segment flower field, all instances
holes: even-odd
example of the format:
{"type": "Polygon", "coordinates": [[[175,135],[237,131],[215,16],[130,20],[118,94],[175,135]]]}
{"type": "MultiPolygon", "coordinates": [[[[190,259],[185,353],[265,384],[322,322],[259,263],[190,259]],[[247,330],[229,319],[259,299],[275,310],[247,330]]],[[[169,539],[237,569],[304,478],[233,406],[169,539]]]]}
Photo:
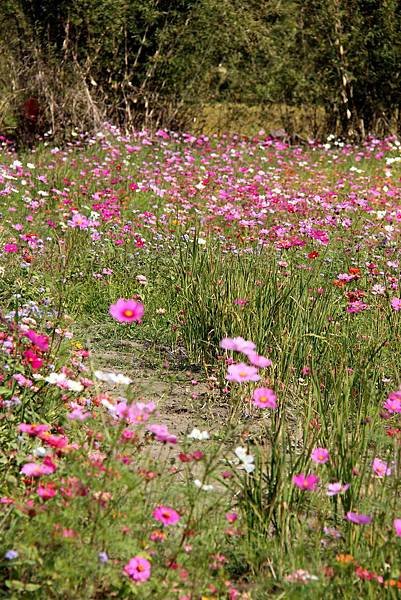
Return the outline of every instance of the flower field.
{"type": "Polygon", "coordinates": [[[253,138],[141,132],[126,136],[107,124],[95,137],[81,136],[61,149],[47,144],[16,155],[3,137],[0,162],[0,344],[2,356],[0,375],[0,598],[69,599],[255,600],[269,598],[399,598],[401,586],[401,349],[401,145],[396,138],[370,139],[358,147],[333,139],[292,147],[261,132],[253,138]]]}

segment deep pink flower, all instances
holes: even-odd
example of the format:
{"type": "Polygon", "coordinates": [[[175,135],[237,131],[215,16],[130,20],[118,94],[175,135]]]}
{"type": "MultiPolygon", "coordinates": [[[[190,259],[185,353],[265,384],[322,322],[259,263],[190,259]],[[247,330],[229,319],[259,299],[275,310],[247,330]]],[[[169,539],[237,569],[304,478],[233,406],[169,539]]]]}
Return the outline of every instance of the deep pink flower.
{"type": "Polygon", "coordinates": [[[265,387],[255,388],[253,395],[253,404],[259,408],[268,408],[273,409],[277,408],[276,396],[273,390],[265,387]]]}
{"type": "Polygon", "coordinates": [[[401,537],[401,519],[399,518],[393,520],[393,525],[395,532],[395,534],[399,537],[401,537]]]}
{"type": "Polygon", "coordinates": [[[381,460],[381,459],[376,457],[373,461],[372,466],[373,471],[377,477],[382,478],[391,475],[391,469],[386,462],[381,460]]]}
{"type": "Polygon", "coordinates": [[[227,521],[230,523],[234,523],[238,518],[238,514],[235,512],[227,512],[225,516],[227,521]]]}
{"type": "Polygon", "coordinates": [[[330,456],[329,452],[326,448],[322,448],[318,447],[313,450],[311,454],[311,460],[316,463],[320,464],[324,464],[328,462],[330,460],[330,456]]]}
{"type": "Polygon", "coordinates": [[[236,337],[234,338],[226,338],[222,339],[220,343],[220,347],[227,350],[231,350],[244,353],[255,351],[256,345],[252,341],[248,341],[241,337],[236,337]]]}
{"type": "Polygon", "coordinates": [[[306,475],[303,473],[293,476],[292,481],[295,486],[304,491],[316,491],[317,487],[320,480],[317,476],[312,474],[306,475]]]}
{"type": "Polygon", "coordinates": [[[22,354],[27,362],[31,367],[33,370],[37,370],[41,368],[43,365],[43,361],[33,350],[29,349],[22,354]]]}
{"type": "Polygon", "coordinates": [[[49,348],[49,340],[48,336],[40,334],[37,333],[32,330],[28,330],[27,332],[24,332],[24,336],[28,338],[38,349],[44,352],[47,352],[49,348]]]}
{"type": "Polygon", "coordinates": [[[112,317],[117,321],[121,323],[141,322],[144,312],[144,308],[143,304],[132,299],[125,300],[121,298],[114,304],[109,307],[109,312],[112,317]]]}
{"type": "Polygon", "coordinates": [[[14,253],[18,252],[18,248],[17,244],[13,243],[6,243],[4,246],[4,252],[7,253],[14,253]]]}
{"type": "Polygon", "coordinates": [[[388,412],[393,413],[401,413],[401,390],[399,390],[390,393],[386,401],[383,406],[388,412]]]}
{"type": "Polygon", "coordinates": [[[151,566],[150,562],[146,559],[140,556],[136,556],[131,558],[129,562],[125,565],[123,570],[133,581],[138,582],[143,582],[149,579],[151,574],[151,566]]]}
{"type": "Polygon", "coordinates": [[[225,378],[230,381],[238,382],[239,383],[253,381],[257,381],[261,379],[258,373],[258,369],[256,367],[250,366],[244,363],[237,363],[239,364],[228,365],[228,373],[225,378]]]}
{"type": "Polygon", "coordinates": [[[167,427],[168,426],[164,425],[153,424],[149,426],[148,430],[155,435],[156,440],[161,442],[174,444],[177,443],[177,437],[169,432],[167,427]]]}
{"type": "Polygon", "coordinates": [[[152,515],[156,521],[161,522],[164,526],[173,525],[177,523],[181,518],[179,514],[173,509],[169,507],[165,506],[159,506],[154,509],[152,515]]]}
{"type": "Polygon", "coordinates": [[[373,518],[365,514],[348,511],[346,515],[346,519],[351,522],[356,524],[363,525],[367,525],[371,523],[372,519],[373,518]]]}

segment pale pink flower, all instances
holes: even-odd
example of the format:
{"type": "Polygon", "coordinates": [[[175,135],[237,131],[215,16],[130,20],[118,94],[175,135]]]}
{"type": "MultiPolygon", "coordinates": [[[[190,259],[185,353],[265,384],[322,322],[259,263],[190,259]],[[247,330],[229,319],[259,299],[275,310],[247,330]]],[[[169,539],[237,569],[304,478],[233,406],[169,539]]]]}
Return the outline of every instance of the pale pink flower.
{"type": "Polygon", "coordinates": [[[114,304],[109,307],[109,312],[112,317],[117,321],[121,323],[141,322],[144,312],[144,308],[143,304],[132,299],[125,300],[121,298],[114,304]]]}
{"type": "Polygon", "coordinates": [[[234,338],[224,338],[220,343],[220,347],[227,350],[231,350],[244,353],[255,351],[257,345],[251,341],[248,341],[241,337],[236,337],[234,338]]]}
{"type": "Polygon", "coordinates": [[[326,492],[328,496],[334,496],[338,494],[343,493],[349,489],[350,485],[351,484],[343,484],[339,482],[334,482],[336,483],[329,483],[327,486],[327,492],[326,492]]]}
{"type": "Polygon", "coordinates": [[[399,518],[393,520],[393,525],[395,532],[395,534],[399,537],[401,537],[401,519],[399,518]]]}
{"type": "Polygon", "coordinates": [[[50,429],[50,425],[46,424],[30,424],[22,423],[18,426],[18,430],[23,433],[26,433],[31,436],[37,436],[44,432],[49,431],[50,429]]]}
{"type": "Polygon", "coordinates": [[[391,299],[391,306],[395,312],[401,310],[401,299],[395,297],[391,299]]]}
{"type": "Polygon", "coordinates": [[[311,454],[311,460],[316,463],[320,464],[324,464],[328,462],[330,460],[330,456],[329,451],[325,448],[318,447],[313,450],[311,454]]]}
{"type": "Polygon", "coordinates": [[[237,382],[239,383],[253,381],[257,381],[261,379],[258,373],[258,369],[256,367],[250,366],[244,363],[237,363],[239,364],[228,365],[228,372],[226,376],[226,380],[237,382]]]}
{"type": "Polygon", "coordinates": [[[382,478],[391,475],[391,469],[386,462],[381,460],[381,459],[376,457],[373,461],[372,466],[373,471],[377,477],[382,478]]]}
{"type": "Polygon", "coordinates": [[[252,351],[253,352],[246,352],[247,357],[251,364],[259,368],[266,368],[272,365],[272,361],[271,360],[252,351]]]}
{"type": "Polygon", "coordinates": [[[55,465],[49,464],[44,464],[46,463],[40,464],[32,462],[31,463],[27,463],[21,468],[20,473],[29,477],[39,477],[45,475],[49,475],[53,473],[56,469],[55,465]]]}
{"type": "Polygon", "coordinates": [[[177,443],[177,437],[169,432],[167,427],[168,426],[164,425],[153,424],[149,426],[148,430],[155,435],[156,440],[165,443],[169,443],[173,444],[177,443]]]}

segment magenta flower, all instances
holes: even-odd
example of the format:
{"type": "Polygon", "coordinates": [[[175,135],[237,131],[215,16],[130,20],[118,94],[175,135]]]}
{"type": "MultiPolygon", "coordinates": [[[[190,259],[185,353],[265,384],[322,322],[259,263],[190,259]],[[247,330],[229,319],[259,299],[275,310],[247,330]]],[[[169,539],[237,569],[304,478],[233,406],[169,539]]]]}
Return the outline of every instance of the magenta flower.
{"type": "Polygon", "coordinates": [[[132,299],[125,300],[121,298],[114,304],[109,307],[109,312],[112,317],[117,321],[121,323],[141,322],[144,312],[144,308],[143,304],[132,299]]]}
{"type": "Polygon", "coordinates": [[[401,299],[395,297],[391,299],[391,306],[395,312],[401,310],[401,299]]]}
{"type": "Polygon", "coordinates": [[[401,519],[399,518],[395,519],[394,518],[393,525],[395,531],[395,534],[399,537],[401,537],[401,519]]]}
{"type": "Polygon", "coordinates": [[[236,337],[234,338],[224,338],[220,343],[220,347],[227,350],[231,350],[247,354],[249,352],[255,351],[256,345],[252,341],[248,341],[241,337],[236,337]]]}
{"type": "Polygon", "coordinates": [[[320,464],[324,464],[328,462],[330,458],[330,456],[329,452],[326,448],[322,448],[318,447],[313,450],[311,454],[311,460],[316,463],[320,464]]]}
{"type": "Polygon", "coordinates": [[[173,444],[177,443],[177,437],[169,432],[167,426],[163,425],[153,424],[149,426],[148,430],[155,435],[156,440],[165,443],[169,443],[173,444]]]}
{"type": "Polygon", "coordinates": [[[32,330],[28,330],[28,331],[24,333],[24,336],[28,338],[38,349],[44,352],[47,352],[49,348],[49,340],[48,336],[40,334],[37,333],[32,330]]]}
{"type": "Polygon", "coordinates": [[[313,474],[306,475],[303,473],[293,476],[292,481],[295,486],[304,491],[316,491],[320,478],[313,474]]]}
{"type": "Polygon", "coordinates": [[[4,245],[4,252],[9,254],[18,252],[18,248],[17,244],[13,243],[8,243],[4,245]]]}
{"type": "Polygon", "coordinates": [[[386,401],[383,406],[389,413],[401,413],[401,390],[399,390],[390,393],[386,401]]]}
{"type": "Polygon", "coordinates": [[[138,582],[142,582],[146,581],[150,578],[151,572],[151,566],[150,562],[146,559],[140,556],[136,556],[131,558],[129,562],[125,565],[123,570],[133,581],[138,582]]]}
{"type": "Polygon", "coordinates": [[[372,469],[376,476],[380,478],[391,475],[391,469],[386,462],[381,460],[381,459],[376,457],[373,461],[372,465],[372,469]]]}
{"type": "Polygon", "coordinates": [[[331,483],[327,485],[327,492],[326,492],[328,496],[334,496],[338,494],[343,493],[349,489],[350,485],[351,484],[343,484],[339,482],[334,482],[336,483],[331,483]]]}
{"type": "Polygon", "coordinates": [[[258,369],[254,366],[250,366],[244,363],[237,363],[239,364],[228,365],[228,372],[226,376],[226,380],[237,382],[239,383],[253,381],[259,381],[260,377],[258,373],[258,369]]]}
{"type": "Polygon", "coordinates": [[[176,524],[181,518],[178,512],[171,508],[166,506],[159,506],[154,509],[152,515],[155,519],[161,523],[165,526],[172,525],[176,524]]]}
{"type": "Polygon", "coordinates": [[[255,389],[253,395],[253,404],[259,408],[268,408],[273,409],[277,408],[276,397],[275,393],[272,389],[264,387],[260,387],[255,389]]]}
{"type": "Polygon", "coordinates": [[[25,351],[24,350],[23,355],[27,363],[31,366],[32,370],[36,370],[41,368],[43,365],[43,361],[33,350],[29,349],[25,351]]]}
{"type": "Polygon", "coordinates": [[[351,522],[360,525],[367,525],[371,523],[373,518],[365,514],[348,511],[346,515],[346,519],[351,522]]]}

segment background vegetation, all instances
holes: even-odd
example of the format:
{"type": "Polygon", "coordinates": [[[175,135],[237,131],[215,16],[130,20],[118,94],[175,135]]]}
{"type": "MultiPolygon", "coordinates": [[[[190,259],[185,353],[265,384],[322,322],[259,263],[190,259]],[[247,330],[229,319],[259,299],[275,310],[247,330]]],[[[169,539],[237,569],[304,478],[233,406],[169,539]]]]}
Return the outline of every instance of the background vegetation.
{"type": "Polygon", "coordinates": [[[238,129],[238,122],[250,132],[263,125],[277,133],[283,128],[290,136],[320,136],[329,133],[351,137],[362,137],[371,132],[382,134],[400,129],[401,6],[397,0],[179,0],[172,2],[161,0],[2,0],[0,9],[0,130],[21,140],[30,141],[50,130],[56,137],[69,136],[74,128],[93,130],[106,120],[125,126],[167,127],[178,129],[238,129]]]}

